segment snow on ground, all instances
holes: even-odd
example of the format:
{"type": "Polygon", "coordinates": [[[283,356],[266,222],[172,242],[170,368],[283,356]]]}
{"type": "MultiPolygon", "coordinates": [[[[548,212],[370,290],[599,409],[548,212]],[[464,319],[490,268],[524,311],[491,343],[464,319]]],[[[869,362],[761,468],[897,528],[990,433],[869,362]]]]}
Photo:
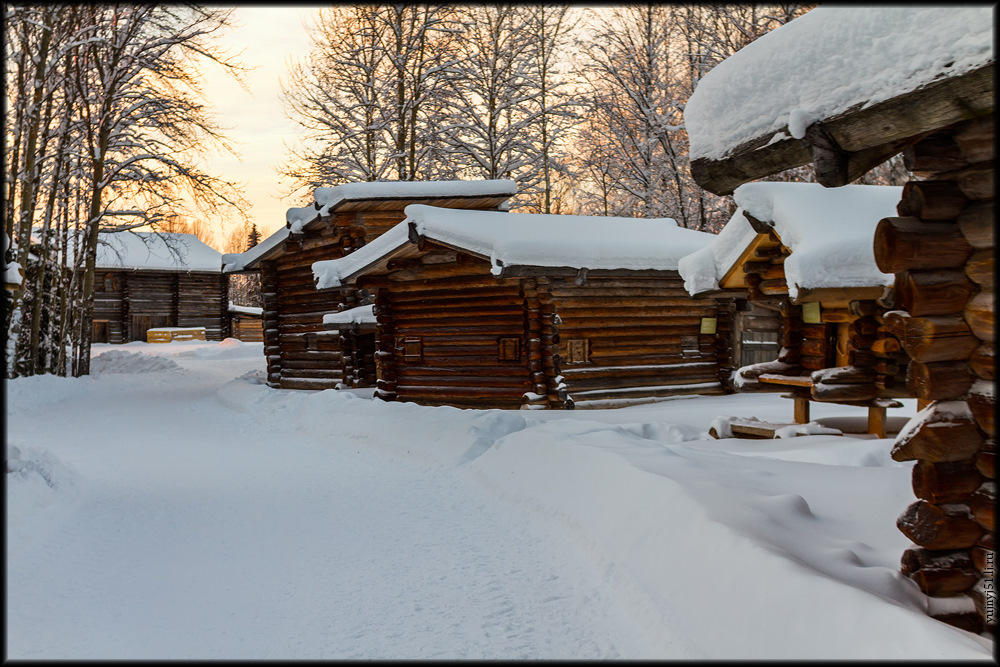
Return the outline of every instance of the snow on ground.
{"type": "MultiPolygon", "coordinates": [[[[992,642],[932,620],[922,612],[923,598],[897,571],[907,541],[893,524],[912,499],[909,464],[890,460],[891,439],[818,435],[763,441],[708,438],[708,425],[720,415],[789,421],[792,404],[771,394],[685,398],[626,409],[559,412],[482,411],[383,403],[364,391],[279,391],[264,386],[262,344],[228,340],[94,346],[94,375],[82,378],[31,377],[7,382],[7,651],[10,658],[714,658],[848,658],[991,659],[992,642]]],[[[816,421],[842,428],[864,414],[857,409],[813,404],[816,421]]],[[[907,401],[899,416],[912,416],[916,407],[907,401]]]]}

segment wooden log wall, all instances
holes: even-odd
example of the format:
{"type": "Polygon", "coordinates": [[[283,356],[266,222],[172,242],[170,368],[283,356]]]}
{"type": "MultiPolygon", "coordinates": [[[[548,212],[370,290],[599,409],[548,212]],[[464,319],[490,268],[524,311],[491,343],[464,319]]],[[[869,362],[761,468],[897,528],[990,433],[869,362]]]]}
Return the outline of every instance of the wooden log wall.
{"type": "Polygon", "coordinates": [[[128,340],[145,340],[145,331],[149,328],[174,325],[176,321],[175,288],[174,274],[154,272],[126,272],[129,318],[126,323],[127,336],[128,340]]]}
{"type": "Polygon", "coordinates": [[[339,332],[325,330],[322,322],[324,314],[337,310],[342,298],[339,290],[329,291],[316,291],[312,267],[314,261],[343,257],[343,238],[326,228],[317,233],[287,239],[284,253],[271,262],[263,262],[261,276],[265,334],[265,354],[268,359],[268,382],[275,386],[288,389],[334,389],[343,379],[341,346],[339,332]]]}
{"type": "Polygon", "coordinates": [[[228,289],[228,279],[225,275],[212,273],[200,274],[176,274],[176,326],[205,326],[206,340],[219,341],[229,336],[228,289]]]}
{"type": "Polygon", "coordinates": [[[559,329],[551,292],[551,280],[547,278],[521,280],[520,291],[525,324],[526,360],[530,387],[522,396],[522,408],[529,409],[545,408],[560,409],[573,408],[574,404],[569,398],[561,372],[561,359],[559,353],[559,329]]]}
{"type": "MultiPolygon", "coordinates": [[[[339,331],[339,340],[341,348],[342,386],[346,388],[376,387],[377,372],[375,359],[376,345],[376,335],[374,331],[363,330],[356,324],[344,324],[342,325],[326,325],[329,330],[339,331]]],[[[365,291],[352,288],[344,288],[339,291],[341,301],[335,312],[341,312],[357,307],[374,303],[374,296],[365,291]]]]}
{"type": "Polygon", "coordinates": [[[98,271],[96,275],[93,320],[98,321],[108,321],[108,343],[119,344],[127,342],[125,337],[126,331],[124,324],[127,321],[123,313],[124,303],[125,277],[121,271],[98,271]],[[110,277],[110,285],[106,282],[105,277],[110,277]]]}
{"type": "MultiPolygon", "coordinates": [[[[717,300],[717,328],[713,352],[718,365],[717,375],[720,383],[726,392],[731,392],[735,390],[733,386],[733,372],[741,365],[739,356],[742,349],[742,342],[737,338],[741,337],[741,328],[737,324],[740,314],[737,310],[737,299],[727,298],[717,300]]],[[[775,318],[774,320],[775,327],[780,324],[775,318]]]]}
{"type": "Polygon", "coordinates": [[[588,277],[582,282],[578,279],[552,279],[550,289],[560,328],[553,339],[567,391],[576,407],[609,407],[650,401],[660,397],[683,394],[721,394],[725,392],[720,380],[720,367],[717,351],[718,334],[700,334],[702,318],[717,318],[718,308],[716,301],[691,299],[678,275],[668,277],[635,277],[624,273],[618,277],[588,277]]]}
{"type": "MultiPolygon", "coordinates": [[[[352,289],[316,291],[311,266],[315,261],[339,258],[363,246],[404,219],[404,210],[393,210],[337,212],[323,221],[323,225],[285,240],[284,253],[271,260],[261,261],[261,283],[263,311],[263,336],[269,386],[291,389],[330,389],[346,381],[345,386],[361,386],[374,381],[375,360],[364,355],[374,354],[376,343],[368,337],[354,342],[348,356],[343,355],[341,334],[325,330],[321,319],[327,313],[364,304],[358,292],[352,289]]],[[[383,392],[383,397],[388,397],[392,392],[383,392]]]]}
{"type": "Polygon", "coordinates": [[[343,383],[346,388],[360,388],[376,386],[377,371],[375,363],[376,337],[374,333],[342,331],[340,340],[343,352],[343,383]]]}
{"type": "Polygon", "coordinates": [[[769,296],[787,297],[788,289],[783,265],[790,253],[789,249],[781,243],[780,239],[772,230],[766,240],[758,245],[754,250],[753,257],[744,262],[742,270],[746,275],[746,281],[749,291],[749,298],[753,301],[758,301],[769,296]]]}
{"type": "Polygon", "coordinates": [[[412,280],[405,276],[379,284],[376,299],[378,334],[377,342],[379,371],[378,396],[389,400],[412,401],[427,405],[451,405],[456,407],[513,409],[521,406],[523,396],[533,388],[529,379],[525,311],[519,279],[498,280],[489,273],[487,262],[439,264],[424,269],[421,280],[412,280]]]}
{"type": "Polygon", "coordinates": [[[281,349],[278,334],[277,288],[277,270],[275,262],[262,262],[260,273],[262,309],[262,327],[267,378],[267,385],[274,388],[280,387],[281,371],[281,349]]]}
{"type": "Polygon", "coordinates": [[[902,555],[901,568],[929,597],[965,597],[965,611],[949,612],[940,619],[974,632],[995,630],[994,468],[993,273],[993,178],[994,124],[993,115],[952,125],[925,138],[903,154],[907,168],[924,178],[906,183],[895,217],[880,221],[874,244],[876,261],[883,271],[896,273],[896,309],[885,316],[885,327],[895,335],[908,357],[906,380],[909,390],[930,404],[898,435],[891,454],[898,461],[917,460],[912,473],[915,501],[900,516],[896,525],[915,544],[902,555]]]}
{"type": "Polygon", "coordinates": [[[126,271],[98,271],[96,278],[94,321],[108,321],[108,342],[118,344],[138,340],[145,341],[145,329],[162,326],[205,326],[207,340],[219,341],[229,335],[229,325],[227,279],[220,274],[130,270],[126,271]],[[107,275],[111,276],[111,290],[107,289],[107,275]]]}
{"type": "Polygon", "coordinates": [[[375,339],[376,397],[386,401],[394,401],[397,396],[397,387],[396,336],[390,295],[387,288],[380,288],[375,291],[374,312],[377,326],[375,339]]]}
{"type": "Polygon", "coordinates": [[[888,350],[895,346],[884,341],[889,335],[884,329],[883,314],[884,309],[871,300],[855,300],[849,302],[847,310],[823,309],[821,318],[826,324],[830,347],[837,346],[826,359],[833,366],[812,373],[813,383],[812,396],[813,400],[846,403],[868,404],[875,399],[899,396],[898,367],[880,364],[877,350],[888,350]]]}
{"type": "Polygon", "coordinates": [[[231,336],[243,342],[263,342],[263,323],[261,318],[238,313],[233,313],[231,317],[231,336]]]}

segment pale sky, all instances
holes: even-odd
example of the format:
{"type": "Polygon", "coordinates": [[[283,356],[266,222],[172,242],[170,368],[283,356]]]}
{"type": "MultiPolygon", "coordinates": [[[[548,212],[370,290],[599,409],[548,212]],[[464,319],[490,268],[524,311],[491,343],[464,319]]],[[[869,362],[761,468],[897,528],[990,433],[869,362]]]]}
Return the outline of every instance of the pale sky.
{"type": "MultiPolygon", "coordinates": [[[[210,170],[222,178],[245,184],[245,196],[253,204],[247,213],[265,238],[285,224],[285,210],[303,203],[280,197],[291,185],[280,179],[275,169],[288,155],[284,144],[295,145],[297,126],[287,119],[280,98],[280,80],[287,80],[288,63],[291,58],[301,58],[309,52],[309,42],[304,25],[316,9],[316,5],[287,5],[277,6],[239,5],[233,15],[239,26],[231,29],[219,42],[233,54],[245,50],[236,59],[248,67],[257,67],[244,76],[250,93],[241,89],[238,84],[214,67],[206,71],[205,89],[208,102],[215,107],[220,125],[230,129],[225,132],[243,158],[241,162],[230,155],[218,157],[206,156],[210,170]]],[[[233,224],[212,219],[216,247],[220,247],[233,224]]]]}

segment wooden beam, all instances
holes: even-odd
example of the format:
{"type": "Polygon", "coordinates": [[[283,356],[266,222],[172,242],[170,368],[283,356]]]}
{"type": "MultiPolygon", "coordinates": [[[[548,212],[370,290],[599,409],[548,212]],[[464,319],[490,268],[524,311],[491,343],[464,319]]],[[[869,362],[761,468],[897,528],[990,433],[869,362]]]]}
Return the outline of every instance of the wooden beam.
{"type": "MultiPolygon", "coordinates": [[[[923,137],[927,133],[961,121],[987,115],[994,111],[994,64],[990,64],[963,75],[937,80],[921,88],[864,108],[864,102],[822,121],[825,130],[837,147],[855,161],[855,167],[848,166],[849,173],[861,168],[865,164],[874,165],[892,156],[888,154],[874,163],[885,152],[904,149],[906,140],[923,137]]],[[[691,175],[700,186],[718,195],[729,195],[740,184],[812,162],[813,156],[809,143],[790,138],[768,143],[777,131],[771,129],[764,135],[754,138],[735,148],[725,157],[719,159],[697,158],[691,162],[691,175]]],[[[776,130],[787,132],[787,127],[776,130]]]]}

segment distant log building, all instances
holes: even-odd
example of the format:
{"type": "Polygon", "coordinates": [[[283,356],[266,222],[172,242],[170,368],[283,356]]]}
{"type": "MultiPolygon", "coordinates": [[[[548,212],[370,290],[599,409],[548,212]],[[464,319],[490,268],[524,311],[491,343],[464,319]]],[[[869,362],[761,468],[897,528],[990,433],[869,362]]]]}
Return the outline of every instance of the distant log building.
{"type": "Polygon", "coordinates": [[[146,333],[150,328],[171,327],[204,327],[207,340],[220,341],[228,335],[228,282],[221,272],[221,254],[190,234],[139,232],[100,233],[96,264],[92,343],[124,343],[134,341],[146,341],[146,333]]]}
{"type": "Polygon", "coordinates": [[[676,271],[677,259],[709,243],[711,235],[678,227],[674,221],[486,212],[409,205],[406,220],[369,245],[342,259],[315,263],[314,269],[320,289],[336,289],[351,285],[375,292],[377,395],[383,399],[472,408],[525,408],[616,407],[693,394],[724,393],[716,327],[717,304],[689,298],[676,271]]]}
{"type": "Polygon", "coordinates": [[[973,632],[996,629],[994,358],[993,200],[994,196],[994,10],[991,6],[818,8],[765,36],[708,73],[690,99],[684,116],[691,143],[692,175],[701,186],[717,194],[729,194],[740,184],[800,165],[811,164],[819,184],[842,188],[900,151],[913,177],[903,188],[895,213],[880,221],[872,244],[878,268],[894,275],[894,290],[885,300],[884,326],[905,353],[906,382],[925,406],[896,437],[891,456],[898,461],[915,461],[912,486],[917,499],[898,517],[897,528],[914,543],[902,556],[901,569],[926,595],[928,614],[973,632]]]}
{"type": "Polygon", "coordinates": [[[343,257],[370,243],[404,218],[403,207],[416,203],[469,209],[498,210],[517,192],[515,182],[508,180],[481,181],[375,182],[351,183],[329,188],[316,188],[313,206],[290,209],[286,216],[286,226],[245,253],[222,256],[225,273],[260,272],[262,294],[264,350],[267,362],[267,382],[270,387],[290,389],[328,389],[342,385],[346,375],[351,375],[351,386],[358,386],[346,362],[340,330],[324,328],[323,317],[330,313],[365,305],[367,295],[354,289],[320,292],[315,288],[311,265],[317,260],[343,257]]]}

